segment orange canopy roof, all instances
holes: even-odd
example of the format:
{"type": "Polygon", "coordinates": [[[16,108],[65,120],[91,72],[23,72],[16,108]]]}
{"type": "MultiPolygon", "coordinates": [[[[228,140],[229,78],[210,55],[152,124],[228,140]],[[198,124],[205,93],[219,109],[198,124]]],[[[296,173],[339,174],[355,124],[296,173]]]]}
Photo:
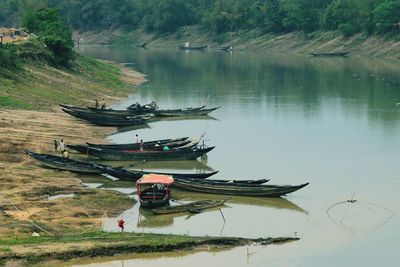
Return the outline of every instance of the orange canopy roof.
{"type": "Polygon", "coordinates": [[[140,179],[137,182],[137,184],[156,184],[158,183],[168,185],[172,185],[174,182],[174,180],[172,176],[156,174],[148,174],[146,175],[145,175],[140,179]]]}

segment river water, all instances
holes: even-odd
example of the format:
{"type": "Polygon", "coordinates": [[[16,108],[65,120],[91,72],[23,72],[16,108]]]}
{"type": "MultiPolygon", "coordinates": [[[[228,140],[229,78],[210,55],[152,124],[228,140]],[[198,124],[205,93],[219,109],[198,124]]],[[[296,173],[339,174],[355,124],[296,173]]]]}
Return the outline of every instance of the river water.
{"type": "MultiPolygon", "coordinates": [[[[261,237],[274,236],[298,236],[302,240],[288,244],[263,247],[253,246],[218,252],[201,252],[190,254],[134,255],[72,263],[81,266],[304,266],[396,266],[400,231],[399,208],[400,104],[400,60],[381,60],[373,58],[315,58],[297,55],[274,55],[261,52],[183,52],[173,49],[165,50],[122,49],[106,47],[84,47],[79,52],[95,57],[117,61],[146,74],[149,81],[138,88],[137,93],[113,107],[122,108],[137,101],[143,103],[154,100],[162,108],[198,106],[206,102],[208,106],[223,106],[206,119],[154,122],[147,128],[117,133],[109,137],[110,141],[121,143],[133,141],[136,133],[145,140],[185,136],[198,136],[205,132],[206,144],[217,146],[209,153],[207,161],[148,163],[136,166],[140,168],[188,171],[220,170],[215,179],[244,179],[269,178],[273,184],[296,184],[311,182],[308,186],[282,199],[234,197],[222,211],[225,223],[219,210],[214,210],[193,216],[152,216],[135,205],[118,217],[107,220],[104,227],[110,231],[117,231],[117,219],[123,216],[127,222],[127,231],[223,236],[261,237]],[[333,205],[354,198],[356,203],[343,203],[326,210],[333,205]]],[[[223,196],[194,194],[175,190],[174,198],[184,200],[225,198],[223,196]]],[[[134,183],[117,183],[110,186],[132,188],[134,183]]]]}

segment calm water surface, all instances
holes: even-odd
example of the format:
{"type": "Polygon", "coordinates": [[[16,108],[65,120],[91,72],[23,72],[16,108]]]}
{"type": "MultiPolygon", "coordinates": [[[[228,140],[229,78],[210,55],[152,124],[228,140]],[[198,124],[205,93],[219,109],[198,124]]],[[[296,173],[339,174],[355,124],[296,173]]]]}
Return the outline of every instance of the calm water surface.
{"type": "MultiPolygon", "coordinates": [[[[144,103],[153,100],[162,108],[197,106],[207,101],[208,106],[223,106],[211,115],[216,119],[152,122],[149,128],[120,132],[109,137],[110,141],[121,143],[133,141],[136,133],[145,140],[184,136],[198,136],[205,132],[207,144],[217,146],[208,156],[207,162],[143,163],[140,168],[199,171],[207,169],[220,170],[215,179],[239,179],[270,178],[273,184],[296,184],[310,182],[309,186],[283,199],[234,197],[222,211],[226,219],[225,224],[218,209],[193,216],[151,216],[136,205],[123,213],[129,231],[206,235],[255,237],[278,236],[300,236],[300,241],[280,246],[258,247],[244,247],[216,253],[206,251],[193,254],[143,255],[75,263],[79,265],[101,266],[208,266],[396,266],[400,232],[400,216],[392,214],[399,211],[400,105],[400,61],[359,58],[313,58],[306,56],[240,52],[183,52],[172,50],[146,50],[86,47],[79,52],[99,58],[115,60],[146,74],[149,81],[139,88],[138,92],[114,107],[122,108],[137,101],[144,103]],[[353,195],[358,203],[337,205],[330,210],[329,217],[326,211],[332,204],[351,199],[353,195]]],[[[193,194],[176,190],[173,197],[180,199],[223,198],[223,196],[193,194]]],[[[120,217],[106,220],[105,230],[117,231],[116,220],[120,217]]],[[[112,187],[134,187],[130,182],[103,182],[112,187]]]]}

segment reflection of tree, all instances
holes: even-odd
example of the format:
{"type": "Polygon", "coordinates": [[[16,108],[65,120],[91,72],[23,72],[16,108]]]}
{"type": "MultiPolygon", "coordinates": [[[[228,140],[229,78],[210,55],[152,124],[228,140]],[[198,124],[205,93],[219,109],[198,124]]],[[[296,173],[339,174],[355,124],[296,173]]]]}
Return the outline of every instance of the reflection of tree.
{"type": "MultiPolygon", "coordinates": [[[[138,62],[134,67],[149,75],[151,81],[143,86],[152,90],[143,90],[142,96],[168,103],[190,103],[195,99],[205,98],[211,94],[211,103],[217,103],[226,107],[239,100],[245,95],[266,103],[281,113],[293,112],[293,105],[306,116],[314,116],[317,110],[329,100],[340,100],[337,104],[348,114],[352,114],[358,117],[365,115],[372,121],[382,123],[387,127],[392,127],[397,124],[400,114],[393,103],[400,102],[400,91],[396,89],[399,83],[400,62],[365,58],[313,58],[306,56],[264,54],[260,52],[256,53],[235,53],[231,55],[224,53],[211,52],[186,54],[176,50],[130,51],[113,49],[105,51],[92,51],[90,55],[98,55],[122,62],[138,62]]],[[[241,108],[256,108],[260,109],[262,105],[254,106],[254,101],[241,102],[241,108]]]]}

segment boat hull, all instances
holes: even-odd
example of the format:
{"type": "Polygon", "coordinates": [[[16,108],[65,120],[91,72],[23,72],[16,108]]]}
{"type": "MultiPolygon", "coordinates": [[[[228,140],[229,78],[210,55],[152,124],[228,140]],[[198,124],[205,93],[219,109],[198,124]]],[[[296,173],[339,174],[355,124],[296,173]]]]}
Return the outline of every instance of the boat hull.
{"type": "Polygon", "coordinates": [[[124,151],[105,149],[101,149],[89,147],[82,146],[78,149],[68,146],[75,150],[88,155],[94,156],[103,160],[120,161],[130,160],[137,161],[148,160],[148,161],[171,160],[194,160],[204,155],[213,149],[215,147],[211,147],[202,149],[174,149],[167,151],[129,151],[131,152],[124,151]]]}
{"type": "Polygon", "coordinates": [[[256,187],[240,186],[241,185],[233,186],[228,186],[212,184],[197,183],[192,180],[181,179],[177,178],[175,181],[174,186],[181,189],[189,191],[205,193],[224,195],[236,195],[245,196],[268,197],[279,197],[296,191],[308,185],[308,183],[295,186],[288,186],[260,185],[256,187]]]}

